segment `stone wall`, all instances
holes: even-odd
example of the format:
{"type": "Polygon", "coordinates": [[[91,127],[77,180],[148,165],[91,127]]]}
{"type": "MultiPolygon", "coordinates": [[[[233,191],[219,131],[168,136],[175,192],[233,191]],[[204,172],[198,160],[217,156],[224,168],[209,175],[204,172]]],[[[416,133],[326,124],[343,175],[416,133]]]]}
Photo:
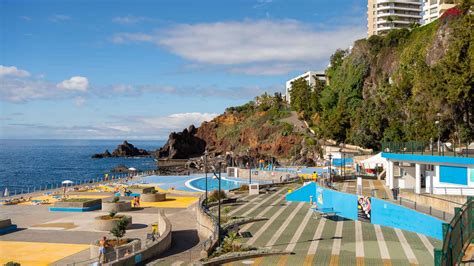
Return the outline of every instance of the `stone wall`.
{"type": "Polygon", "coordinates": [[[164,193],[149,193],[144,194],[141,194],[140,196],[140,200],[143,202],[158,202],[165,201],[166,199],[166,194],[164,193]]]}
{"type": "Polygon", "coordinates": [[[217,238],[218,228],[217,221],[212,218],[203,208],[203,201],[204,197],[201,197],[198,205],[196,209],[197,223],[197,230],[200,237],[206,239],[208,244],[204,245],[204,250],[205,256],[208,256],[217,243],[217,238]]]}
{"type": "Polygon", "coordinates": [[[130,211],[131,209],[131,205],[130,201],[120,202],[115,202],[117,203],[111,202],[104,202],[103,200],[102,205],[102,211],[105,212],[112,212],[110,211],[119,212],[123,212],[130,211]]]}
{"type": "MultiPolygon", "coordinates": [[[[252,169],[252,174],[251,176],[252,180],[261,180],[272,181],[275,183],[284,182],[285,180],[293,178],[297,176],[297,174],[293,173],[276,171],[272,171],[260,170],[252,169]]],[[[229,168],[228,166],[227,173],[231,172],[236,173],[232,176],[229,175],[229,177],[234,177],[244,179],[246,182],[249,178],[249,169],[242,168],[232,167],[232,171],[230,166],[229,168]]]]}
{"type": "Polygon", "coordinates": [[[117,261],[104,264],[103,265],[123,266],[130,265],[136,265],[137,263],[145,261],[162,253],[169,249],[172,243],[172,227],[171,223],[168,219],[164,214],[162,210],[160,210],[158,216],[158,230],[160,234],[160,237],[154,241],[147,241],[140,251],[134,253],[126,257],[122,258],[117,261]]]}
{"type": "Polygon", "coordinates": [[[12,225],[11,220],[12,219],[3,219],[5,220],[0,220],[0,229],[5,228],[6,228],[12,225]]]}
{"type": "Polygon", "coordinates": [[[113,229],[119,221],[123,218],[125,218],[129,220],[129,225],[128,223],[127,229],[131,227],[133,223],[132,218],[132,216],[126,215],[115,215],[116,219],[102,219],[103,216],[99,216],[94,218],[94,222],[93,225],[95,230],[104,231],[109,231],[113,229]]]}
{"type": "Polygon", "coordinates": [[[138,188],[130,188],[130,191],[133,193],[143,194],[150,193],[151,193],[156,190],[155,189],[154,187],[142,187],[138,188]]]}
{"type": "Polygon", "coordinates": [[[102,200],[100,199],[93,199],[83,202],[64,202],[58,201],[54,203],[54,207],[67,208],[85,208],[94,206],[99,205],[101,205],[102,200]]]}
{"type": "Polygon", "coordinates": [[[430,206],[435,209],[449,213],[454,214],[454,207],[460,207],[466,202],[467,198],[466,196],[444,195],[420,194],[416,194],[412,192],[409,192],[401,190],[399,196],[405,199],[410,199],[408,200],[414,201],[418,204],[426,206],[430,206]]]}

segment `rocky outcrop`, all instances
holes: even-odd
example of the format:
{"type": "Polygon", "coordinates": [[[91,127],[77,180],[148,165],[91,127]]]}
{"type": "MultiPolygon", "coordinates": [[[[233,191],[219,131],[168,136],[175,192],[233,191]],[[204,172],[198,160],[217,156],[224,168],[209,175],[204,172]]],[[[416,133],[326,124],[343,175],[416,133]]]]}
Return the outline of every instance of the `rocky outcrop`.
{"type": "Polygon", "coordinates": [[[139,157],[150,156],[149,152],[143,149],[139,149],[125,140],[122,144],[118,145],[116,149],[111,153],[107,150],[103,153],[99,154],[95,154],[91,157],[93,158],[99,158],[120,157],[139,157]]]}
{"type": "Polygon", "coordinates": [[[104,158],[108,158],[112,157],[112,154],[107,150],[103,153],[95,154],[91,157],[95,159],[104,158]]]}
{"type": "Polygon", "coordinates": [[[202,139],[196,136],[197,129],[192,125],[185,129],[181,132],[177,133],[175,132],[171,133],[167,142],[162,148],[157,151],[157,157],[161,158],[176,159],[186,159],[203,155],[206,148],[206,142],[202,139]]]}

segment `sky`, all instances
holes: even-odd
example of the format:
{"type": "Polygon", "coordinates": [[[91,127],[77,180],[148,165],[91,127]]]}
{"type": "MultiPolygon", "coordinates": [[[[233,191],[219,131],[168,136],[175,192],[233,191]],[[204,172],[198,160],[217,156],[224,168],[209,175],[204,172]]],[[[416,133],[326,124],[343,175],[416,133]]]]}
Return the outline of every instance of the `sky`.
{"type": "Polygon", "coordinates": [[[225,111],[227,107],[241,105],[263,93],[284,92],[285,81],[309,70],[325,70],[331,55],[338,48],[347,48],[356,40],[366,36],[366,0],[288,0],[190,1],[172,0],[96,1],[0,0],[0,139],[145,139],[164,140],[173,131],[179,131],[191,124],[199,125],[225,111]]]}

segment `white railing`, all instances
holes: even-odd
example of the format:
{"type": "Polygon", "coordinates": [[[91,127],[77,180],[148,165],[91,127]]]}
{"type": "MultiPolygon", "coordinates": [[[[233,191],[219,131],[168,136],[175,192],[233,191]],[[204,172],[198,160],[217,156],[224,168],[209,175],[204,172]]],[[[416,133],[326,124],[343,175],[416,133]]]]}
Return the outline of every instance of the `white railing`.
{"type": "Polygon", "coordinates": [[[442,195],[449,195],[468,196],[474,196],[474,188],[466,187],[434,187],[433,190],[433,194],[442,195]]]}

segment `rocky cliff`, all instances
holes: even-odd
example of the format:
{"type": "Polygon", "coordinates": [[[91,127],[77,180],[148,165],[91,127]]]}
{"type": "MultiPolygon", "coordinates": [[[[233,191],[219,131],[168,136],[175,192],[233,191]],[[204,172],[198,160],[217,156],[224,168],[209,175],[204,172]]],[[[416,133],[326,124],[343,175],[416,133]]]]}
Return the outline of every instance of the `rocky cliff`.
{"type": "Polygon", "coordinates": [[[157,151],[157,158],[182,159],[187,159],[193,157],[201,156],[204,152],[206,147],[206,141],[201,138],[196,136],[197,130],[193,124],[186,129],[181,132],[176,133],[176,132],[171,133],[166,144],[162,148],[157,151]]]}
{"type": "Polygon", "coordinates": [[[275,160],[296,160],[304,158],[318,156],[315,143],[304,130],[296,130],[292,124],[282,121],[291,115],[287,105],[281,100],[281,95],[278,94],[274,96],[264,95],[257,97],[256,101],[252,101],[242,106],[228,108],[225,113],[207,122],[203,122],[199,128],[190,127],[182,132],[170,134],[167,144],[156,153],[159,158],[182,159],[201,156],[206,149],[211,156],[223,156],[229,164],[245,165],[252,158],[251,164],[255,165],[258,159],[275,160]]]}

